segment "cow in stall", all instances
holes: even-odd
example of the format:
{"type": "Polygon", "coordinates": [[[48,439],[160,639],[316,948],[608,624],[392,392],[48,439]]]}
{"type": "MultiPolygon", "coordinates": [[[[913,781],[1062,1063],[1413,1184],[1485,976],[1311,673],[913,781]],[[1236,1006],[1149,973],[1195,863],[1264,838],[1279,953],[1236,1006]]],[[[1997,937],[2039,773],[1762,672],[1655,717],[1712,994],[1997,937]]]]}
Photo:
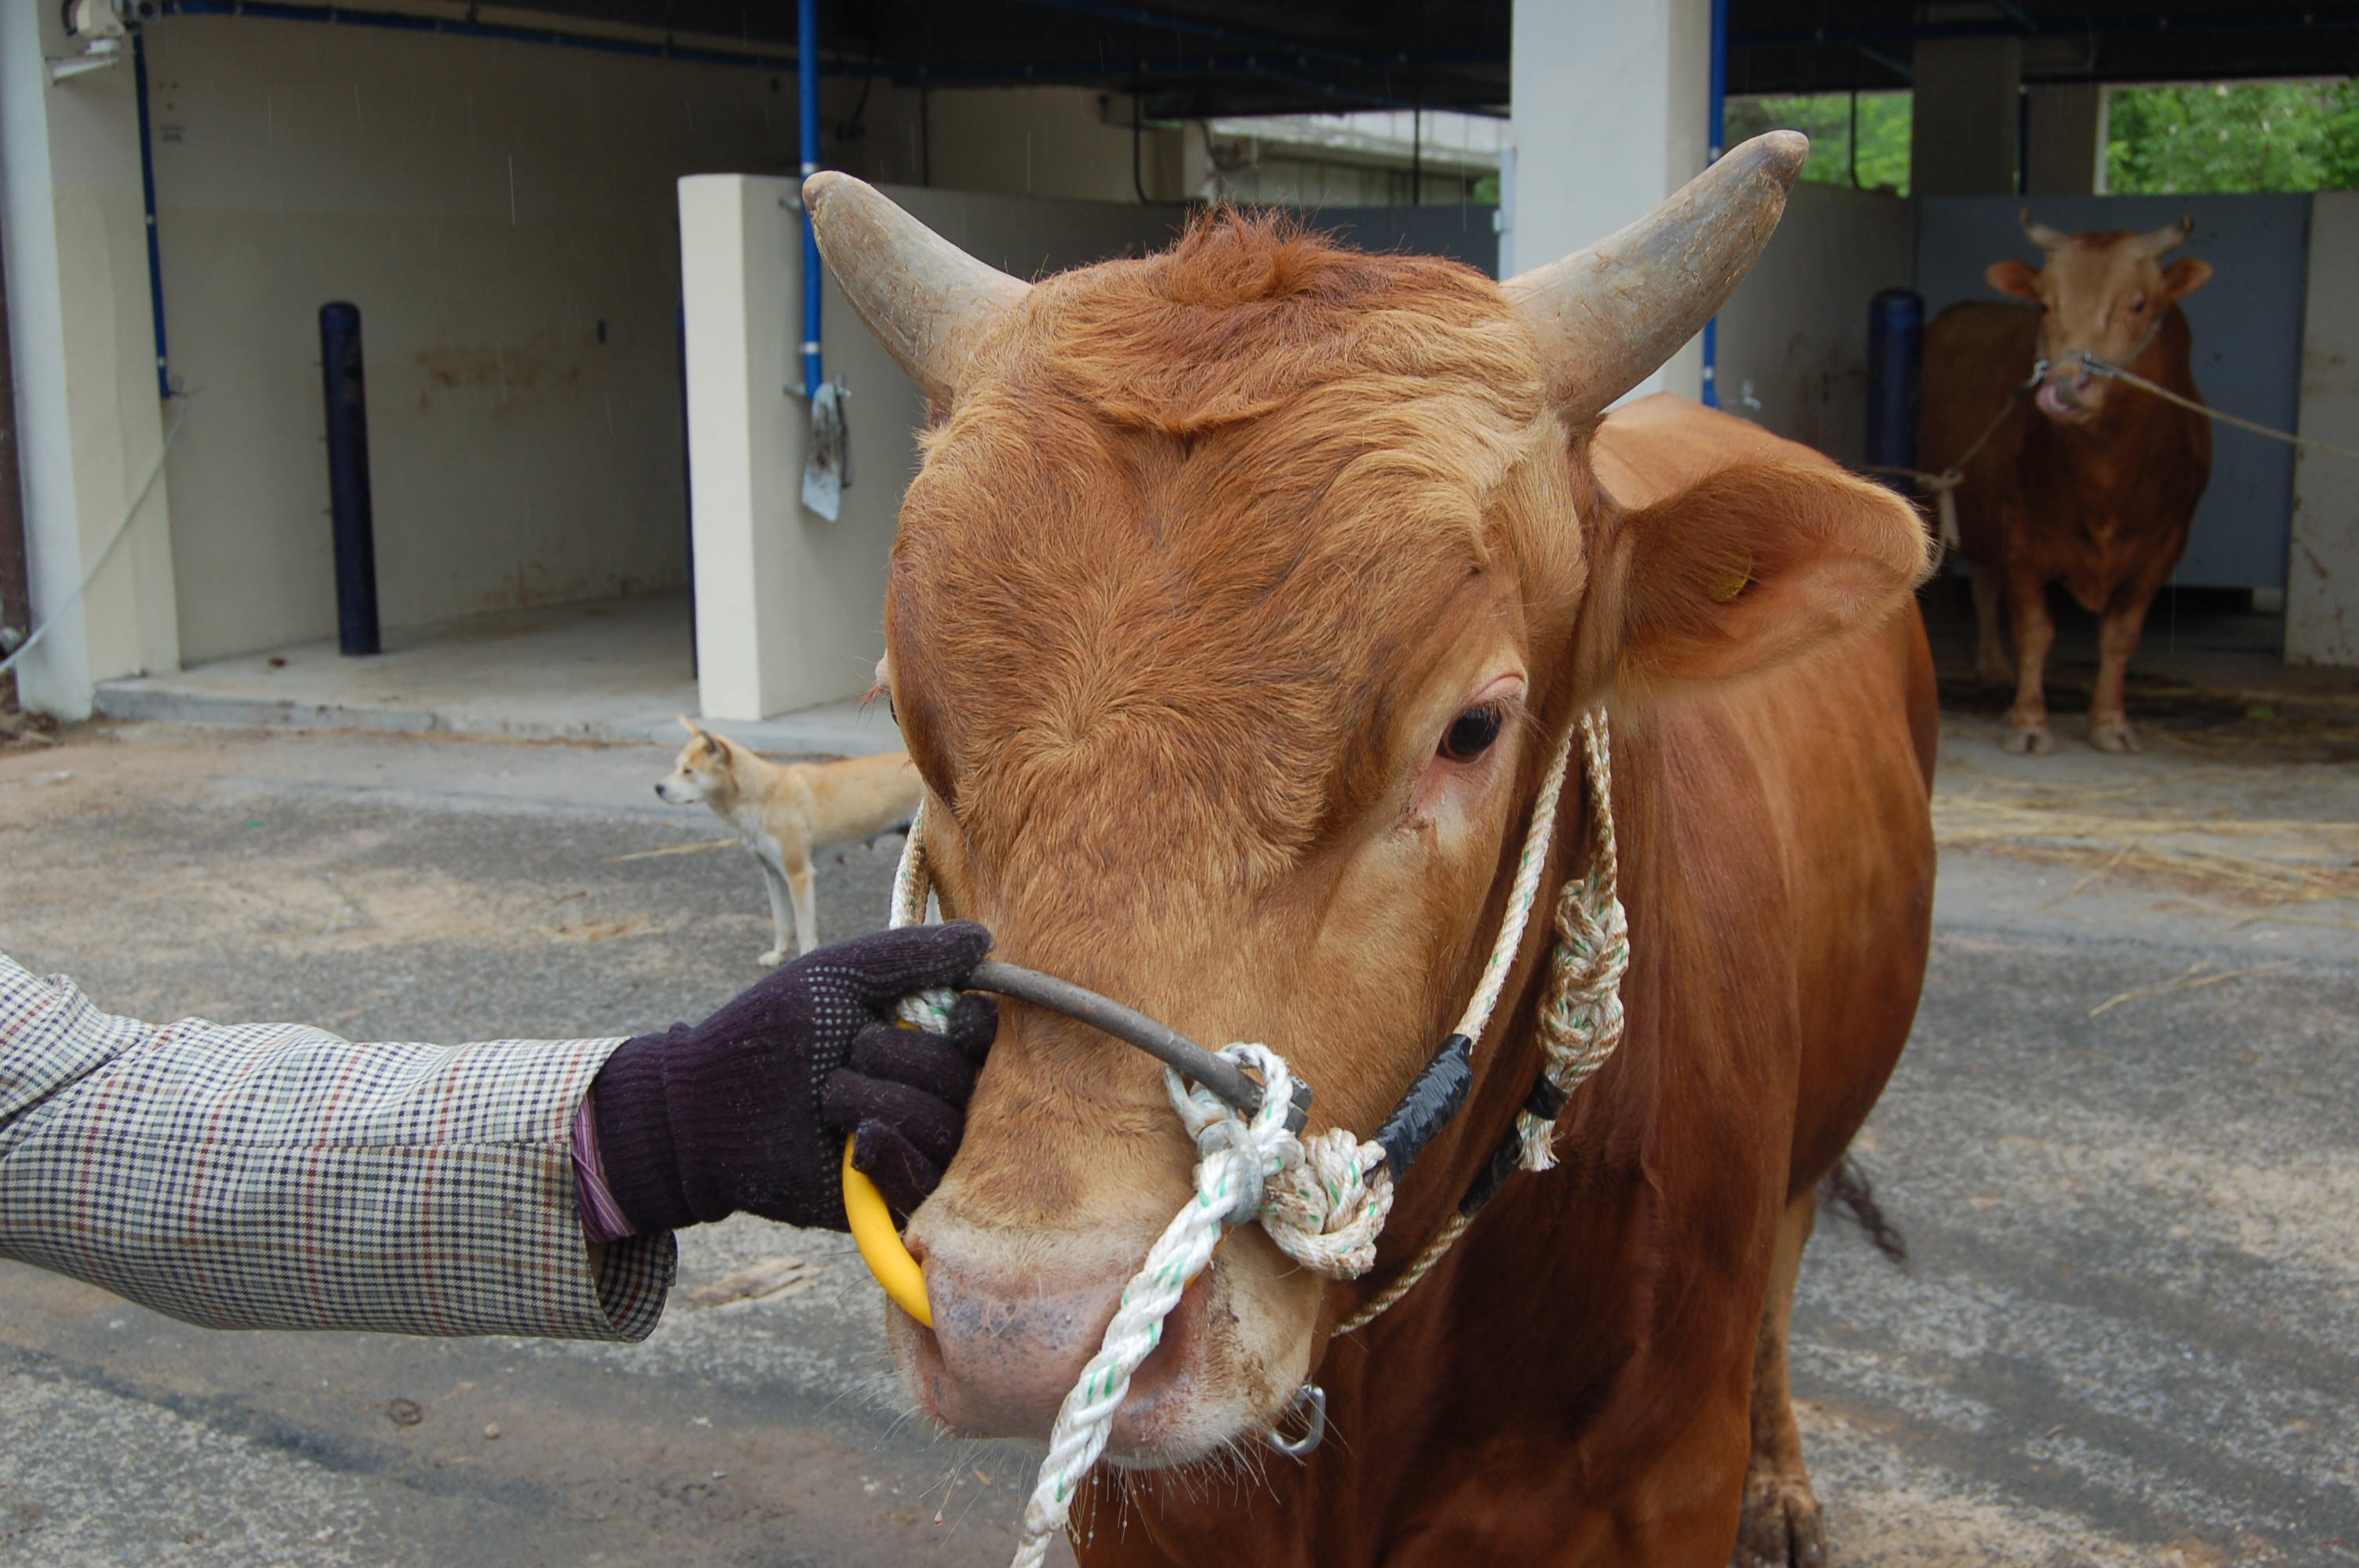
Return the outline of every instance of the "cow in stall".
{"type": "Polygon", "coordinates": [[[2124,681],[2151,602],[2175,569],[2211,472],[2212,436],[2206,417],[2098,373],[2117,365],[2200,403],[2191,371],[2191,331],[2178,301],[2211,278],[2210,264],[2188,257],[2163,266],[2161,258],[2189,240],[2190,219],[2145,233],[2104,232],[2066,234],[2026,214],[2024,230],[2046,258],[2038,269],[2017,258],[1995,262],[1985,274],[1993,287],[2023,302],[1962,301],[1941,311],[1926,330],[1919,463],[1936,472],[1962,465],[1955,499],[1959,549],[1972,566],[1979,676],[1990,684],[2016,683],[2006,750],[2041,754],[2053,749],[2042,677],[2055,633],[2045,590],[2059,581],[2083,608],[2101,618],[2100,663],[2089,714],[2091,743],[2102,752],[2139,749],[2126,713],[2124,681]],[[2010,668],[1998,627],[2002,604],[2011,616],[2017,664],[2010,668]],[[2037,364],[2046,367],[2035,388],[2026,385],[2037,364]]]}
{"type": "MultiPolygon", "coordinates": [[[[1625,1043],[1562,1112],[1553,1171],[1516,1174],[1394,1311],[1346,1337],[1331,1332],[1444,1227],[1533,1088],[1549,919],[1534,918],[1475,1055],[1472,1096],[1403,1178],[1372,1274],[1338,1282],[1298,1268],[1248,1225],[1190,1285],[1124,1400],[1075,1543],[1084,1564],[1692,1565],[1819,1563],[1823,1536],[1787,1391],[1786,1323],[1820,1188],[1874,1103],[1909,1033],[1927,956],[1934,864],[1928,799],[1937,724],[1930,660],[1912,599],[1930,542],[1898,498],[1752,426],[1666,395],[1604,411],[1698,330],[1767,242],[1808,144],[1782,132],[1740,147],[1637,225],[1503,286],[1450,261],[1342,250],[1264,218],[1201,216],[1171,251],[1022,283],[966,256],[853,178],[821,173],[807,188],[822,249],[847,297],[942,412],[904,504],[888,579],[886,682],[927,794],[927,851],[945,914],[985,922],[1003,957],[1089,985],[1204,1041],[1269,1041],[1318,1092],[1310,1124],[1371,1131],[1423,1067],[1484,967],[1546,762],[1586,709],[1608,710],[1629,957],[1625,1043]],[[1328,1391],[1331,1437],[1305,1462],[1250,1456],[1313,1372],[1328,1391]]],[[[891,1346],[913,1401],[951,1433],[1040,1438],[1190,1181],[1193,1155],[1152,1061],[1060,1014],[1010,1001],[945,1183],[908,1222],[933,1324],[888,1307],[891,1346]]],[[[1598,797],[1569,784],[1538,907],[1582,872],[1598,797]]]]}

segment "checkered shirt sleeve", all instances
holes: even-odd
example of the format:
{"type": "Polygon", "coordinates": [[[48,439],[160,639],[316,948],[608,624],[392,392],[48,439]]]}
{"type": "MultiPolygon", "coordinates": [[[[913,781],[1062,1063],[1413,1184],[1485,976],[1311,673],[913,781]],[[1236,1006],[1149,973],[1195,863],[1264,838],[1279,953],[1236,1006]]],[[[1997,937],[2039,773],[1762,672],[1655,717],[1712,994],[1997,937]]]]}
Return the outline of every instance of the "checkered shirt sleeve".
{"type": "Polygon", "coordinates": [[[351,1043],[315,1028],[283,1024],[223,1026],[190,1019],[161,1026],[101,1012],[64,978],[38,979],[0,954],[0,1255],[58,1271],[199,1325],[637,1340],[653,1331],[675,1272],[675,1248],[668,1232],[609,1241],[594,1275],[578,1207],[569,1126],[594,1076],[620,1040],[508,1041],[455,1046],[351,1043]]]}

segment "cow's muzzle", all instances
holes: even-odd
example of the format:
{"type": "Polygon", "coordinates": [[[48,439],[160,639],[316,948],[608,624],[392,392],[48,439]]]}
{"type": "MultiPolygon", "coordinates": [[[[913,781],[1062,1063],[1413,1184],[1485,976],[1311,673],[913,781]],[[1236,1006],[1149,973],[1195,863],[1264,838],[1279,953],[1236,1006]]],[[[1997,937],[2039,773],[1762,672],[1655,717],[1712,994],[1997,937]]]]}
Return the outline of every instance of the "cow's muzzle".
{"type": "Polygon", "coordinates": [[[2041,382],[2035,396],[2035,403],[2041,412],[2052,420],[2072,422],[2086,418],[2094,412],[2094,403],[2091,395],[2092,379],[2085,368],[2074,366],[2057,370],[2041,382]]]}
{"type": "MultiPolygon", "coordinates": [[[[1060,1270],[1056,1285],[1045,1291],[1035,1271],[995,1267],[951,1236],[913,1240],[923,1260],[934,1325],[930,1329],[897,1311],[890,1325],[897,1361],[921,1407],[952,1434],[963,1437],[1044,1440],[1086,1363],[1096,1354],[1136,1264],[1129,1252],[1109,1249],[1101,1268],[1060,1270]]],[[[1136,1371],[1109,1435],[1109,1451],[1119,1460],[1152,1463],[1183,1422],[1199,1374],[1217,1270],[1210,1270],[1192,1282],[1166,1323],[1160,1342],[1136,1371]]]]}

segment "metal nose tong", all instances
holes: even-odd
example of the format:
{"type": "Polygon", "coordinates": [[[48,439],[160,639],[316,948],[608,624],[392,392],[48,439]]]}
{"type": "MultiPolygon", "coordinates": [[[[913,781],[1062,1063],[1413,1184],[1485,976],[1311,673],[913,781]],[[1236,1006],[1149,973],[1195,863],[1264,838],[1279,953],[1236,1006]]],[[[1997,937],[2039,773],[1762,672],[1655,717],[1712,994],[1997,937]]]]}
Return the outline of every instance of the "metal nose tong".
{"type": "MultiPolygon", "coordinates": [[[[1074,983],[1031,969],[995,960],[984,960],[977,965],[962,988],[1012,997],[1072,1017],[1142,1051],[1201,1085],[1247,1117],[1261,1108],[1263,1086],[1234,1064],[1154,1019],[1074,983]]],[[[1297,1081],[1287,1119],[1288,1130],[1299,1134],[1306,1124],[1312,1096],[1309,1085],[1297,1081]]]]}

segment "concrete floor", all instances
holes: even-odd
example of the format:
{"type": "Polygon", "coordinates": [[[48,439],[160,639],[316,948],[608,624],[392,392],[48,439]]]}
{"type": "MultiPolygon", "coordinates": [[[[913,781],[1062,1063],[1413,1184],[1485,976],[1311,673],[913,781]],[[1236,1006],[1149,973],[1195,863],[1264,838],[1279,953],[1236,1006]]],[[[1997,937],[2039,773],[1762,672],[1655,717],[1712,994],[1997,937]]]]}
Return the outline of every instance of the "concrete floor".
{"type": "MultiPolygon", "coordinates": [[[[2005,757],[1990,718],[1955,717],[1945,738],[1940,809],[1945,846],[1930,978],[1915,1042],[1862,1141],[1865,1161],[1915,1256],[1903,1272],[1831,1224],[1806,1262],[1795,1346],[1806,1437],[1843,1568],[2359,1563],[2359,902],[2284,892],[2359,866],[2359,759],[2332,725],[2196,711],[2157,719],[2145,757],[2099,758],[2061,724],[2055,757],[2005,757]],[[2259,896],[2200,857],[2221,847],[2277,869],[2259,896]]],[[[907,1423],[876,1330],[878,1296],[842,1238],[737,1220],[683,1237],[685,1287],[785,1251],[812,1261],[819,1282],[800,1294],[719,1310],[676,1303],[644,1346],[201,1332],[13,1263],[0,1272],[0,1560],[81,1564],[1001,1563],[1029,1466],[1014,1450],[940,1444],[907,1423]]],[[[618,1033],[701,1014],[753,979],[766,925],[755,872],[706,814],[656,801],[669,748],[119,726],[79,730],[61,747],[0,753],[0,946],[32,967],[74,973],[103,1004],[144,1016],[299,1017],[363,1039],[618,1033]]],[[[831,938],[879,923],[891,859],[883,848],[822,869],[820,918],[831,938]]]]}
{"type": "MultiPolygon", "coordinates": [[[[448,733],[521,739],[677,741],[677,714],[700,714],[690,599],[685,591],[496,612],[385,633],[382,654],[345,658],[332,639],[208,662],[174,674],[105,682],[97,690],[97,711],[114,719],[317,730],[448,733]]],[[[753,721],[715,723],[723,732],[765,752],[858,754],[899,749],[898,733],[884,707],[847,699],[753,721]]],[[[844,690],[864,690],[874,676],[870,665],[852,659],[842,673],[844,690]]]]}

